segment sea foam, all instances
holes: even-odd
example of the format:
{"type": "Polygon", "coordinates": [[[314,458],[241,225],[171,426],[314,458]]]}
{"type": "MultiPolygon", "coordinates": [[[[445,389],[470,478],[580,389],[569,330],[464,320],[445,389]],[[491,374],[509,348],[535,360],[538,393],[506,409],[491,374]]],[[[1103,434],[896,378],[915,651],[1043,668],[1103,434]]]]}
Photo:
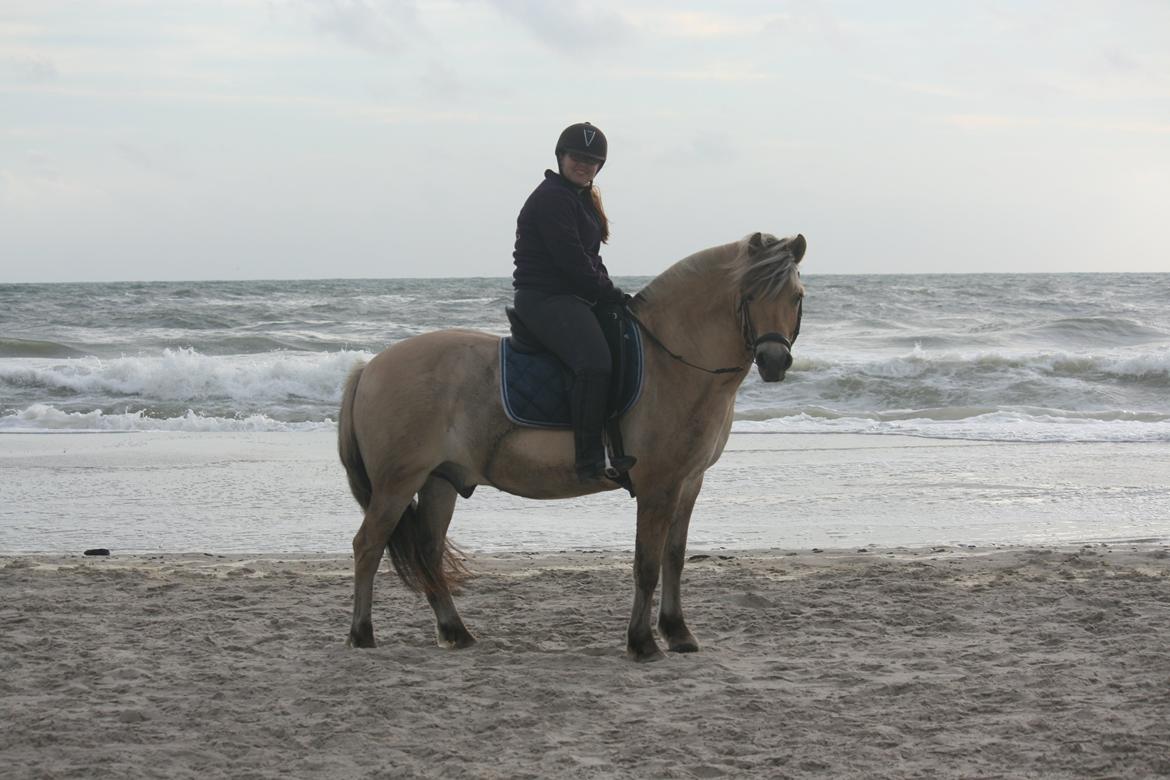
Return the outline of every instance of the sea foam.
{"type": "MultiPolygon", "coordinates": [[[[1165,441],[1170,406],[1170,274],[1040,275],[821,276],[807,275],[804,328],[793,353],[796,362],[783,383],[767,384],[751,369],[736,399],[736,430],[833,431],[1019,441],[1165,441]]],[[[34,285],[0,285],[0,430],[311,430],[335,420],[343,384],[352,366],[400,339],[453,326],[501,335],[507,328],[502,306],[513,296],[509,278],[492,279],[332,280],[34,285]]],[[[619,279],[623,289],[636,290],[648,280],[619,279]]],[[[675,352],[686,345],[671,339],[675,352]]]]}
{"type": "Polygon", "coordinates": [[[291,422],[277,420],[262,414],[254,414],[233,418],[208,416],[189,410],[180,416],[162,418],[152,417],[141,411],[117,413],[106,413],[100,410],[81,412],[64,411],[47,404],[35,404],[25,409],[0,416],[0,433],[169,431],[174,432],[309,432],[334,430],[336,426],[333,420],[291,422]]]}
{"type": "Polygon", "coordinates": [[[295,398],[336,404],[340,397],[340,388],[350,368],[372,356],[369,352],[343,351],[322,353],[281,351],[229,356],[208,356],[189,348],[165,349],[160,356],[135,356],[107,359],[88,357],[67,360],[33,359],[0,365],[0,385],[52,394],[76,394],[116,398],[131,397],[167,401],[188,401],[218,399],[257,403],[295,398]]]}

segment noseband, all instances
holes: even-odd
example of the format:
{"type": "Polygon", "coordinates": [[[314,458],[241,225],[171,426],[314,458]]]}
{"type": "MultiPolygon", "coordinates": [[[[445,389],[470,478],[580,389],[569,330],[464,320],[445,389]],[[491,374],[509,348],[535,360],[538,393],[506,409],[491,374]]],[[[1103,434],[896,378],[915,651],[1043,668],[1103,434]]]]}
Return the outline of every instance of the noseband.
{"type": "Polygon", "coordinates": [[[794,343],[799,334],[803,310],[803,298],[798,302],[797,321],[796,326],[791,338],[774,331],[758,335],[751,318],[749,306],[753,298],[745,295],[738,304],[746,350],[754,355],[760,345],[771,342],[780,343],[787,349],[791,350],[794,343]]]}

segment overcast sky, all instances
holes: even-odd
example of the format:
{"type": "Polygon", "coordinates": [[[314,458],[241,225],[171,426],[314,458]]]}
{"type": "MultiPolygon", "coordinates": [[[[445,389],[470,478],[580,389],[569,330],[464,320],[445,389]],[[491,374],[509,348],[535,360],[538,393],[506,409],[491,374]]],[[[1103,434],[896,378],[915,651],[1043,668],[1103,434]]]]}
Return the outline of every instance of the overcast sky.
{"type": "Polygon", "coordinates": [[[516,212],[552,161],[555,138],[571,122],[590,120],[609,136],[610,160],[598,179],[614,229],[604,256],[612,274],[653,274],[695,250],[761,230],[781,235],[803,232],[809,240],[806,273],[1049,271],[1170,271],[1170,3],[1165,0],[974,0],[963,2],[590,0],[0,0],[0,281],[447,276],[509,276],[516,212]]]}

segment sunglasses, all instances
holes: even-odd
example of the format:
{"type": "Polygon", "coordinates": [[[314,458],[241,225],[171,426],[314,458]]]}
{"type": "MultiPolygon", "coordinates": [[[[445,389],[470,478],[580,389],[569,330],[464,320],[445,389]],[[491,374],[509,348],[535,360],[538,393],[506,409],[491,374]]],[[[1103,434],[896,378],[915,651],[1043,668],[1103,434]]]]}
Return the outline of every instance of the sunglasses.
{"type": "Polygon", "coordinates": [[[568,154],[571,160],[577,163],[597,166],[601,165],[602,161],[594,157],[570,151],[568,154]]]}

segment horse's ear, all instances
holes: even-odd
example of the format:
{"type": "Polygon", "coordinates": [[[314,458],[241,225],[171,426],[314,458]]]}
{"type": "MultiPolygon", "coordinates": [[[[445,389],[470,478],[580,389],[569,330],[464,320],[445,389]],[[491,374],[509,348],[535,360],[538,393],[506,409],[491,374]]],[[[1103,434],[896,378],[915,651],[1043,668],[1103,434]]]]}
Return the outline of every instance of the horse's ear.
{"type": "Polygon", "coordinates": [[[805,238],[802,234],[798,234],[791,240],[791,250],[795,263],[799,264],[804,257],[807,247],[807,242],[805,238]]]}
{"type": "Polygon", "coordinates": [[[764,238],[762,232],[755,232],[749,237],[748,242],[749,254],[754,255],[758,253],[764,246],[764,238]]]}

